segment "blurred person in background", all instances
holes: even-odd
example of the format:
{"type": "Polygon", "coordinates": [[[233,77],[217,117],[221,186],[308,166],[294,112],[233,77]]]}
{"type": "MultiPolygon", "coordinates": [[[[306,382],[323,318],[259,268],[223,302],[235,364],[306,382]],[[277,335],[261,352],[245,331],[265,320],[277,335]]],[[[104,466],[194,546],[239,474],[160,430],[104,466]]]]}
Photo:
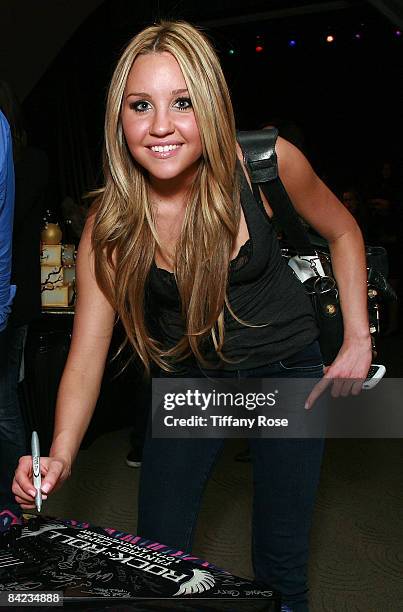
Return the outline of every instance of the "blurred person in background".
{"type": "Polygon", "coordinates": [[[20,104],[9,84],[0,80],[0,109],[7,118],[10,127],[13,151],[15,178],[15,205],[13,229],[11,280],[16,287],[16,292],[7,326],[7,345],[4,352],[4,366],[1,371],[0,384],[0,449],[1,483],[0,512],[6,511],[5,520],[17,521],[21,513],[21,509],[16,503],[11,490],[12,477],[20,456],[26,453],[26,437],[18,387],[24,376],[23,358],[25,341],[29,323],[41,314],[40,284],[40,232],[48,175],[48,161],[46,155],[40,150],[28,145],[26,132],[23,125],[20,104]]]}
{"type": "Polygon", "coordinates": [[[342,190],[340,200],[355,219],[359,226],[365,238],[367,234],[365,211],[363,205],[363,200],[361,195],[358,189],[353,185],[346,188],[342,190]]]}
{"type": "Polygon", "coordinates": [[[10,505],[17,506],[11,494],[11,483],[10,479],[15,462],[10,465],[8,470],[8,457],[7,446],[12,443],[13,429],[12,422],[9,422],[8,405],[8,372],[9,330],[8,325],[12,302],[15,292],[15,287],[11,285],[12,231],[14,208],[14,178],[12,140],[9,125],[3,113],[0,110],[0,521],[7,521],[8,517],[2,517],[2,511],[10,505]]]}
{"type": "MultiPolygon", "coordinates": [[[[383,159],[368,188],[366,202],[366,209],[368,221],[367,236],[369,244],[383,247],[387,250],[389,270],[389,281],[395,291],[399,296],[401,285],[403,259],[402,252],[403,228],[403,195],[402,180],[396,171],[396,165],[389,159],[383,159]]],[[[385,335],[395,334],[399,329],[399,304],[396,300],[388,303],[387,313],[388,321],[385,335]]]]}

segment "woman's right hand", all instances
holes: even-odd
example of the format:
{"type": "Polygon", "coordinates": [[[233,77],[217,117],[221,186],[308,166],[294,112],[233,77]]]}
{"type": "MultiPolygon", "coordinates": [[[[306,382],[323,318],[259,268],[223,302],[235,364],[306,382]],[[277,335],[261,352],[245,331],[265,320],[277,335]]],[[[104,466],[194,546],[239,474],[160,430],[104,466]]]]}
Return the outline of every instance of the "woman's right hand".
{"type": "MultiPolygon", "coordinates": [[[[12,486],[12,490],[18,503],[22,509],[31,509],[35,508],[35,489],[33,485],[32,468],[32,456],[22,456],[19,461],[15,474],[12,486]]],[[[41,457],[40,462],[42,481],[41,489],[43,501],[47,499],[47,494],[58,489],[71,474],[71,464],[67,459],[60,457],[41,457]]]]}

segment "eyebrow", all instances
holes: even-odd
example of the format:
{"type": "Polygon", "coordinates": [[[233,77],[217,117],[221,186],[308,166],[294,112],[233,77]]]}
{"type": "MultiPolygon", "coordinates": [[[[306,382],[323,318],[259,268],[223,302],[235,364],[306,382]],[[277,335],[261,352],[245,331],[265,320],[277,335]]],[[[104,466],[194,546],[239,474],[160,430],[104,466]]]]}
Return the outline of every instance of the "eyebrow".
{"type": "MultiPolygon", "coordinates": [[[[125,97],[127,98],[130,96],[146,97],[150,98],[152,97],[149,93],[145,92],[131,92],[125,97]]],[[[174,96],[183,93],[188,93],[188,88],[185,88],[181,89],[172,90],[170,94],[174,96]]]]}

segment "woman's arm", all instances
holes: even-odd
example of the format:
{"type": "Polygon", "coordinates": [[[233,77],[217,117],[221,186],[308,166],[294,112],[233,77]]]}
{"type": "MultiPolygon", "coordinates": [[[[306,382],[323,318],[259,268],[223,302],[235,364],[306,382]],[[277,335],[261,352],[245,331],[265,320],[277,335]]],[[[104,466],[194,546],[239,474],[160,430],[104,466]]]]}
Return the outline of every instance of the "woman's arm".
{"type": "MultiPolygon", "coordinates": [[[[303,154],[295,146],[279,137],[276,147],[280,177],[292,201],[297,212],[311,226],[329,242],[333,270],[339,288],[344,327],[344,341],[339,353],[332,365],[327,369],[326,376],[343,379],[350,378],[362,379],[366,377],[371,361],[372,355],[367,306],[367,279],[365,250],[361,232],[354,218],[315,173],[303,154]]],[[[359,391],[357,386],[353,391],[359,391]]]]}
{"type": "MultiPolygon", "coordinates": [[[[71,346],[59,388],[56,407],[55,424],[53,441],[48,458],[41,458],[43,474],[42,490],[46,493],[62,482],[69,476],[72,464],[77,453],[92,416],[98,396],[114,324],[115,312],[100,290],[94,277],[93,254],[91,248],[92,219],[88,219],[79,246],[76,271],[77,277],[77,297],[71,346]]],[[[13,488],[17,501],[27,507],[32,507],[32,487],[30,457],[22,457],[17,471],[13,488]]]]}
{"type": "Polygon", "coordinates": [[[50,455],[64,456],[74,460],[93,413],[98,396],[114,325],[115,312],[99,288],[95,280],[91,242],[92,222],[88,221],[85,227],[78,251],[77,266],[77,297],[71,346],[59,388],[57,401],[54,436],[50,455]]]}

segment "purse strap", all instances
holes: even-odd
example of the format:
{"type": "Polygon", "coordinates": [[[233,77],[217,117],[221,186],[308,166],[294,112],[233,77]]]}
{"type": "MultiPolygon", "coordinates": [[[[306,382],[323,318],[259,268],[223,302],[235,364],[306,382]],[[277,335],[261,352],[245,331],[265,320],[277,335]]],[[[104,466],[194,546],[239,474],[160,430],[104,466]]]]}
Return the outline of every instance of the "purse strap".
{"type": "Polygon", "coordinates": [[[299,255],[316,255],[316,251],[312,245],[307,232],[295,210],[286,190],[278,174],[277,156],[275,150],[275,145],[278,135],[278,131],[275,127],[267,129],[250,131],[241,131],[237,132],[237,138],[243,152],[244,160],[251,182],[254,195],[259,204],[264,208],[260,195],[259,188],[263,191],[281,227],[285,230],[288,240],[299,255]]]}

